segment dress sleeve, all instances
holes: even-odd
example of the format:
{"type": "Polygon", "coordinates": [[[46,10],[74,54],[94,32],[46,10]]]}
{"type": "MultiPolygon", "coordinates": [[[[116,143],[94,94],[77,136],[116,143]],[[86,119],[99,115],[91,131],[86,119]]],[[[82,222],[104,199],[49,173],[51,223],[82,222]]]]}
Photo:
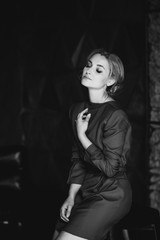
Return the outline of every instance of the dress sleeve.
{"type": "Polygon", "coordinates": [[[89,162],[96,167],[106,175],[111,178],[124,169],[127,159],[129,155],[130,146],[131,134],[131,127],[124,112],[121,110],[116,110],[116,111],[112,113],[111,117],[109,119],[105,124],[102,135],[103,149],[98,148],[93,142],[86,150],[86,156],[84,160],[89,162]]]}
{"type": "MultiPolygon", "coordinates": [[[[73,184],[71,183],[79,184],[83,184],[83,181],[86,174],[86,172],[85,168],[84,163],[81,159],[78,147],[76,143],[76,141],[74,137],[73,138],[72,143],[73,141],[72,148],[71,165],[70,172],[69,170],[69,175],[67,180],[67,184],[73,184]]],[[[69,115],[70,119],[74,121],[73,117],[72,116],[72,111],[74,106],[73,104],[70,110],[69,115]]]]}
{"type": "Polygon", "coordinates": [[[72,148],[72,153],[71,162],[72,162],[67,182],[69,184],[75,183],[76,184],[81,184],[82,186],[84,178],[86,174],[86,170],[85,169],[84,163],[81,159],[78,152],[78,147],[77,149],[74,145],[72,148]]]}

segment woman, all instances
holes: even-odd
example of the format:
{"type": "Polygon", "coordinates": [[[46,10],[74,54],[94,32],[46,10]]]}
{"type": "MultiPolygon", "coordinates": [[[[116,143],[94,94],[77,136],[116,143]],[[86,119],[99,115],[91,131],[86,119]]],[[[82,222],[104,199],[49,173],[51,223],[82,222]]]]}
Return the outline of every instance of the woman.
{"type": "Polygon", "coordinates": [[[71,107],[70,112],[70,116],[73,128],[74,144],[72,154],[72,165],[68,179],[68,184],[70,184],[68,197],[63,204],[60,211],[60,218],[57,223],[53,239],[60,240],[76,240],[80,239],[97,240],[101,240],[106,239],[107,234],[114,225],[129,212],[132,201],[132,190],[126,174],[126,164],[129,157],[131,138],[131,126],[125,113],[118,105],[114,99],[114,96],[123,85],[124,71],[123,65],[119,57],[114,54],[110,54],[102,49],[97,49],[88,56],[87,63],[83,70],[81,81],[82,85],[88,88],[89,96],[90,101],[76,104],[71,107]]]}

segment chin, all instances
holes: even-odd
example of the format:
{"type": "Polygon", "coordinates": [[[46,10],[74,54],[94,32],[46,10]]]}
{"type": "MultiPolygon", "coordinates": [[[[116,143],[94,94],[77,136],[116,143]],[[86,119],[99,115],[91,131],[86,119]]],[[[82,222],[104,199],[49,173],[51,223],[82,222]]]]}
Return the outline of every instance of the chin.
{"type": "Polygon", "coordinates": [[[81,84],[86,87],[89,87],[90,86],[89,82],[90,81],[85,78],[84,77],[81,81],[81,84]]]}

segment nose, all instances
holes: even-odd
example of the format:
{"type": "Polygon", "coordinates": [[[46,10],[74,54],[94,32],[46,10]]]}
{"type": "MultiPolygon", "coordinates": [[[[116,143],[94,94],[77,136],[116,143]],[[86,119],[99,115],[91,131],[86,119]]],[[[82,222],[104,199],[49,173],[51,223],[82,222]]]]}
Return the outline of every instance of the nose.
{"type": "Polygon", "coordinates": [[[88,68],[86,71],[87,76],[88,75],[90,75],[90,70],[88,68]]]}

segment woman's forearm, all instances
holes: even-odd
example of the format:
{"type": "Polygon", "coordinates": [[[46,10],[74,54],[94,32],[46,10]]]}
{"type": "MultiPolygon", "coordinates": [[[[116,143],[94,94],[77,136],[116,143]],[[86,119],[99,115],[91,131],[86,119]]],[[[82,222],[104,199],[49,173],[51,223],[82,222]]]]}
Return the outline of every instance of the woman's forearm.
{"type": "Polygon", "coordinates": [[[85,133],[81,133],[83,134],[78,134],[79,139],[81,143],[85,150],[86,149],[93,143],[88,139],[88,138],[85,133]]]}
{"type": "Polygon", "coordinates": [[[77,193],[81,187],[83,185],[79,184],[74,184],[73,182],[70,186],[69,191],[69,198],[70,196],[73,200],[74,199],[77,193]]]}

